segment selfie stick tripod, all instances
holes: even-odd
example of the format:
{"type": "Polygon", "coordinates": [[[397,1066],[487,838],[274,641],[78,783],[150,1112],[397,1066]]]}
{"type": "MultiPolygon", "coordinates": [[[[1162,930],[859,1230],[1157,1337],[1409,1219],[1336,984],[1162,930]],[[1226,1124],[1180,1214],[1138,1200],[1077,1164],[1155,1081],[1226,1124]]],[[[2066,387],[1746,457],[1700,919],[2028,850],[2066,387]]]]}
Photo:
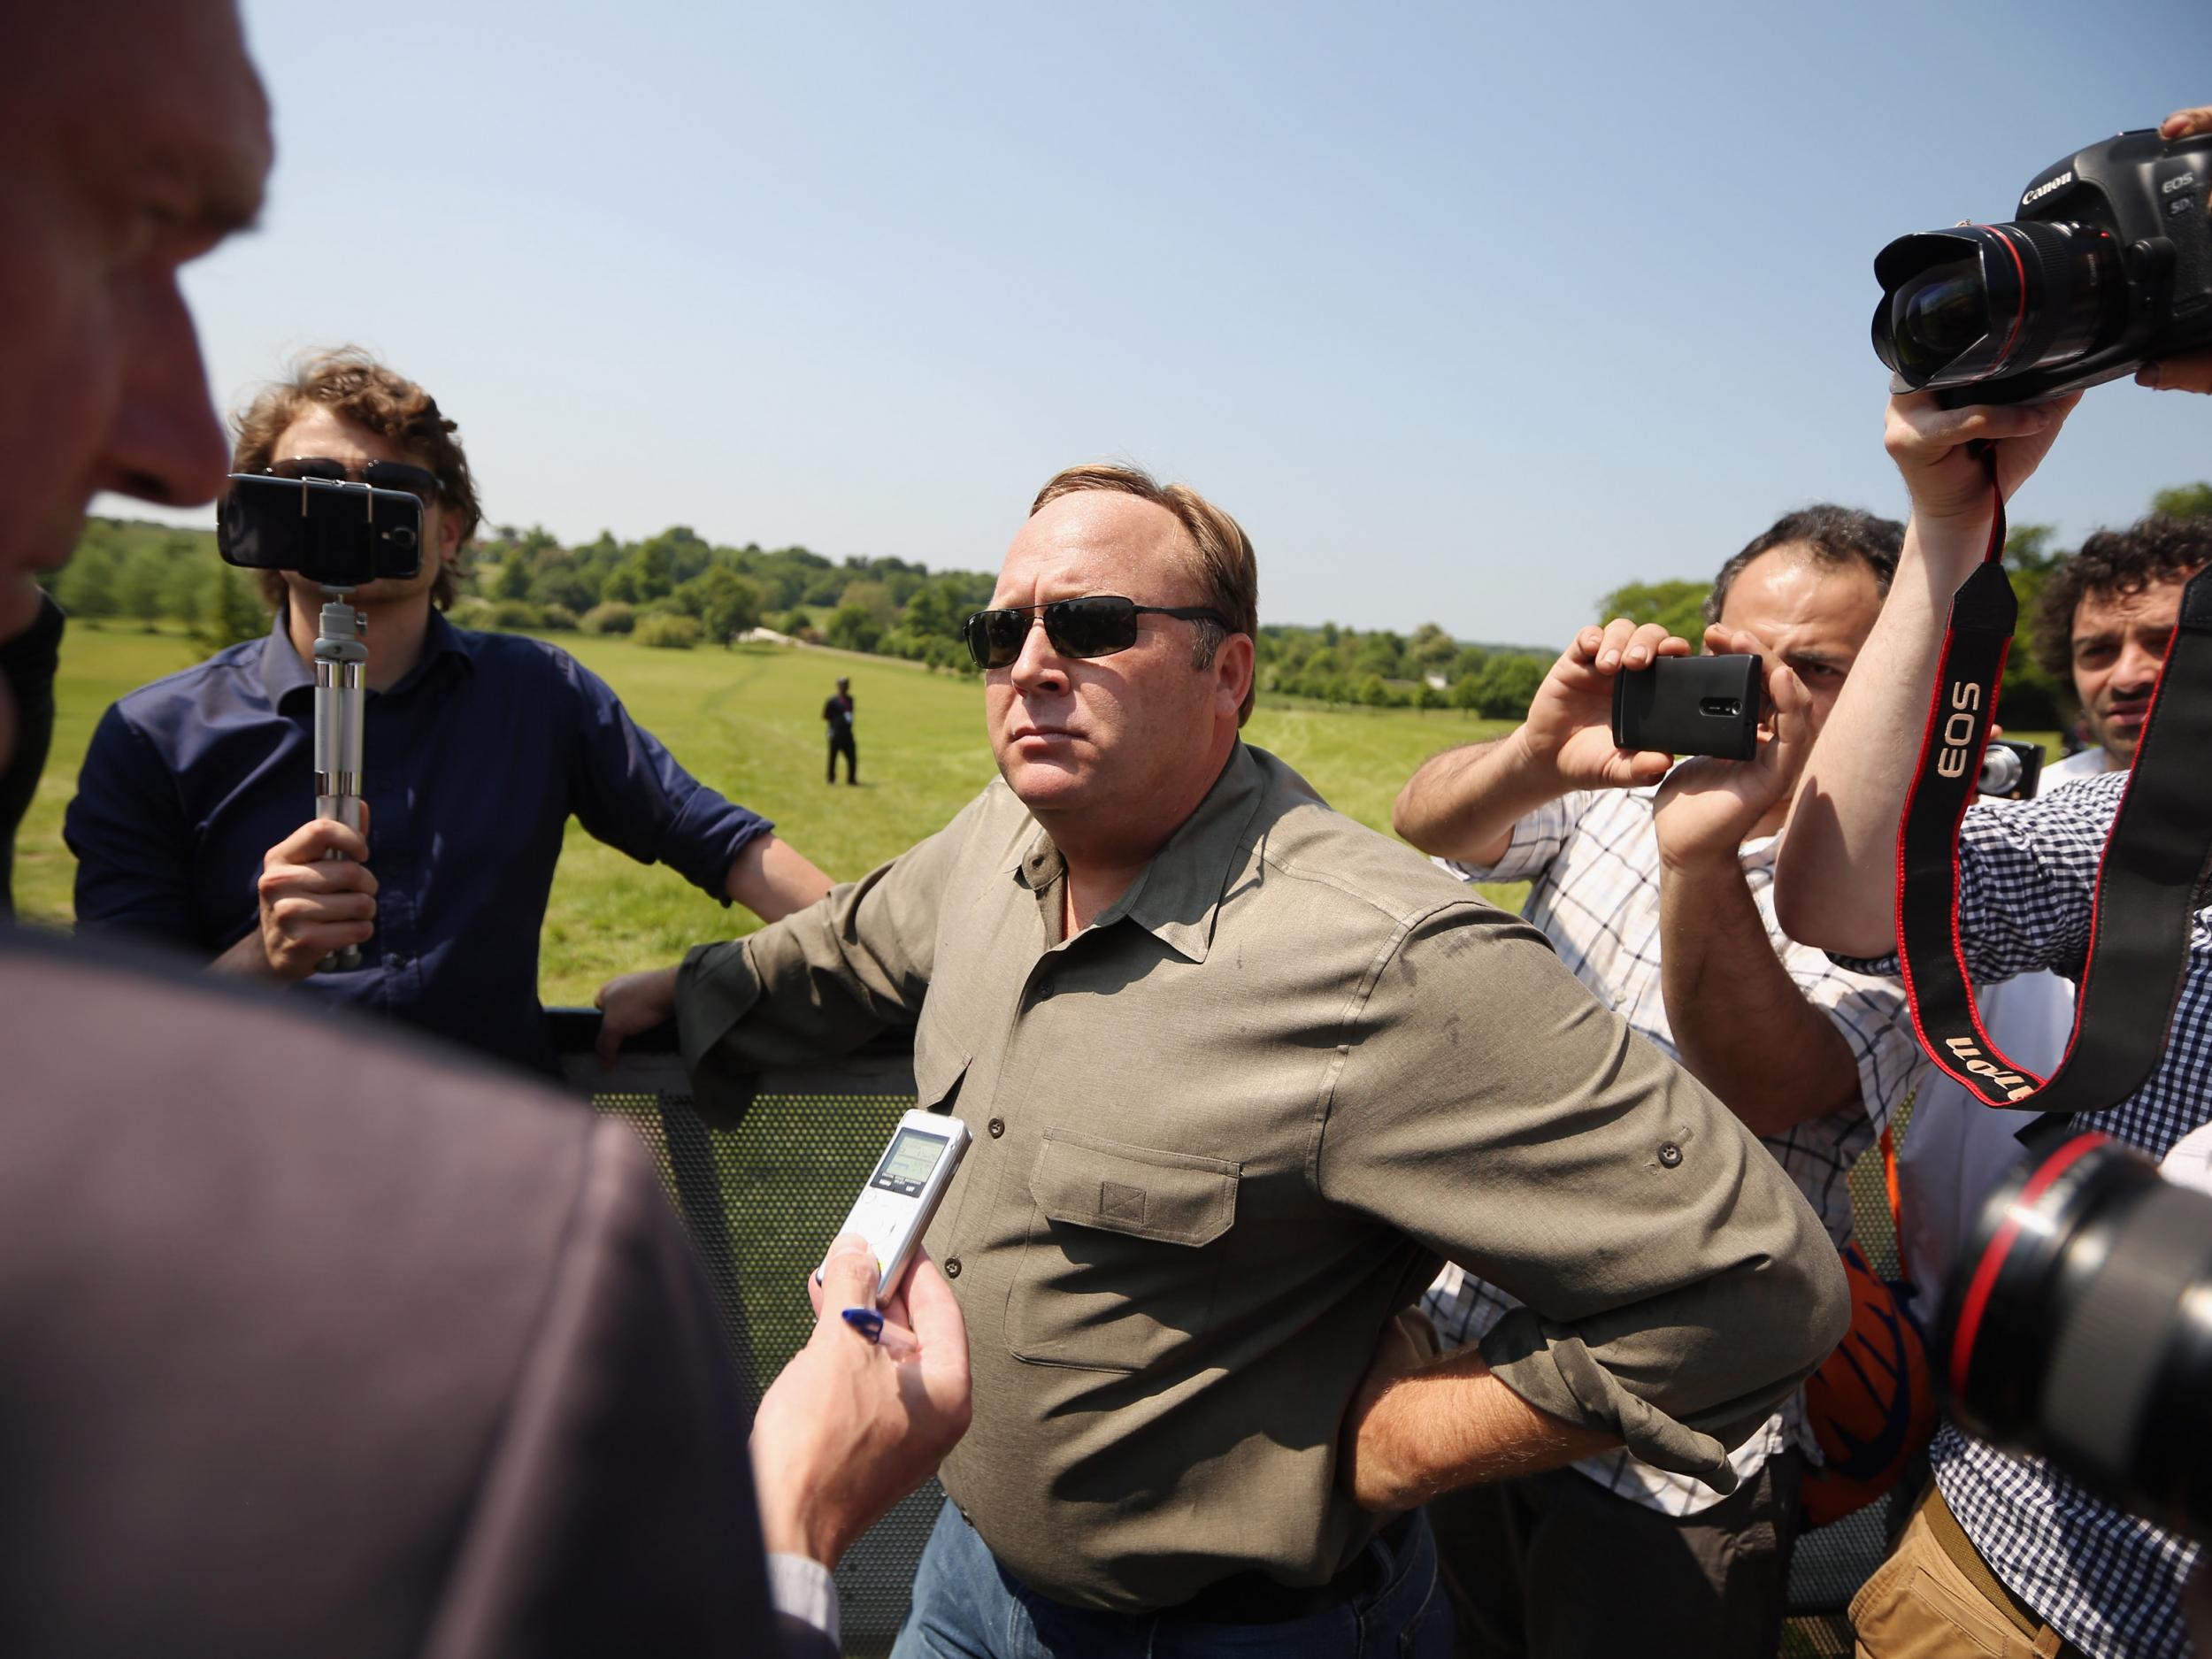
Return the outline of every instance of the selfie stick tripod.
{"type": "MultiPolygon", "coordinates": [[[[365,673],[367,653],[360,634],[365,620],[351,603],[351,590],[326,587],[315,646],[314,757],[318,817],[332,818],[361,833],[365,824],[361,782],[364,744],[365,673]]],[[[323,957],[318,971],[349,970],[360,967],[359,947],[347,946],[323,957]]]]}

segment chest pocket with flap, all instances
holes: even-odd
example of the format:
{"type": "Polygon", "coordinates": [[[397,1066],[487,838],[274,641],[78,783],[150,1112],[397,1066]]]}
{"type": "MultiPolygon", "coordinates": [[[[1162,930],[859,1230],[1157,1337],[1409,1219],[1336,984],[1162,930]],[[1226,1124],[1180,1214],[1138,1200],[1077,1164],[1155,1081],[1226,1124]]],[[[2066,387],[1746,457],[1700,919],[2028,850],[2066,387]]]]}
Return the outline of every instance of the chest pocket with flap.
{"type": "Polygon", "coordinates": [[[1057,1130],[1047,1132],[1030,1173],[1031,1221],[1010,1294],[1006,1328],[1011,1351],[1024,1361],[1131,1372],[1155,1362],[1208,1329],[1226,1245],[1224,1237],[1234,1221],[1240,1165],[1220,1160],[1139,1148],[1057,1130]]]}

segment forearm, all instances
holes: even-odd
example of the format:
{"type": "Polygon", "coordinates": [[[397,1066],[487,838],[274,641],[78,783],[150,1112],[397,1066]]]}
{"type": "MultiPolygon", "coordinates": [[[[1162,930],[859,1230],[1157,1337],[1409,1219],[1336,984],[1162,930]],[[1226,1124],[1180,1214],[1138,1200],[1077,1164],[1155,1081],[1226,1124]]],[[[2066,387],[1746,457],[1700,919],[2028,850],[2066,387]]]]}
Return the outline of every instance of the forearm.
{"type": "Polygon", "coordinates": [[[1859,1096],[1858,1068],[1848,1044],[1826,1012],[1808,1000],[1775,950],[1735,856],[1726,853],[1667,864],[1663,872],[1661,898],[1662,985],[1668,1019],[1683,1065],[1755,1134],[1770,1135],[1852,1104],[1859,1096]]]}
{"type": "Polygon", "coordinates": [[[771,834],[763,834],[748,841],[730,864],[726,881],[726,895],[767,922],[774,922],[821,899],[833,886],[828,877],[790,844],[771,834]]]}
{"type": "Polygon", "coordinates": [[[1983,553],[1988,528],[1947,520],[1926,533],[1916,519],[1908,529],[1891,593],[1815,745],[1784,839],[1777,875],[1777,910],[1786,933],[1802,942],[1855,956],[1877,957],[1893,949],[1897,827],[1916,771],[1951,598],[1983,553]]]}
{"type": "Polygon", "coordinates": [[[257,926],[208,964],[208,972],[280,982],[288,982],[273,968],[257,926]]]}
{"type": "Polygon", "coordinates": [[[1459,1487],[1541,1472],[1620,1443],[1616,1436],[1555,1417],[1528,1403],[1492,1373],[1479,1354],[1471,1350],[1394,1380],[1369,1404],[1350,1438],[1351,1487],[1365,1508],[1404,1510],[1459,1487]]]}
{"type": "Polygon", "coordinates": [[[1530,753],[1523,727],[1503,738],[1447,751],[1425,763],[1402,788],[1394,809],[1394,826],[1399,836],[1424,852],[1483,866],[1497,864],[1508,849],[1513,827],[1524,815],[1565,793],[1555,769],[1543,764],[1530,753]]]}

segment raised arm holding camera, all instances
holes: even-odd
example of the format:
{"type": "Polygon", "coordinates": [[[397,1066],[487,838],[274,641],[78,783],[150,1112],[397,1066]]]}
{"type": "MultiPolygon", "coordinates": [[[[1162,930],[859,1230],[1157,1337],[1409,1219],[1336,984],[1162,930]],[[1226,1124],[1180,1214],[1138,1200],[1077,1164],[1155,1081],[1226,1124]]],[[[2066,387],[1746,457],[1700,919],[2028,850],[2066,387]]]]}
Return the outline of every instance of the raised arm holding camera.
{"type": "Polygon", "coordinates": [[[480,518],[474,483],[450,421],[424,389],[357,351],[325,354],[262,394],[241,417],[233,472],[290,479],[351,480],[419,497],[424,554],[412,578],[381,578],[346,590],[365,645],[365,830],[316,813],[311,736],[318,620],[329,591],[299,571],[259,572],[277,619],[272,634],[132,694],[110,709],[95,734],[66,821],[81,926],[152,936],[204,956],[217,971],[306,984],[316,995],[391,1015],[541,1073],[557,1071],[536,995],[538,938],[567,818],[641,861],[667,863],[710,895],[774,920],[826,893],[829,880],[761,818],[699,783],[631,718],[610,688],[564,651],[527,637],[457,631],[441,614],[456,592],[456,565],[480,518]],[[316,973],[326,956],[351,947],[365,953],[357,971],[316,973]]]}
{"type": "MultiPolygon", "coordinates": [[[[1936,389],[1900,394],[1889,404],[1886,440],[1914,508],[1893,593],[1808,765],[1778,874],[1778,903],[1793,935],[1852,959],[1888,960],[1898,947],[1900,909],[1900,824],[1920,775],[1921,733],[1936,729],[1931,710],[1956,595],[1993,549],[1999,510],[2043,463],[2081,395],[2069,390],[2043,402],[1952,405],[1983,385],[1975,371],[1948,381],[1937,357],[1891,364],[1936,389]]],[[[2182,1540],[2101,1502],[2041,1460],[2009,1455],[1946,1425],[1930,1450],[1936,1482],[1893,1556],[1853,1603],[1861,1653],[1868,1655],[2081,1651],[2097,1659],[2176,1659],[2187,1650],[2179,1590],[2197,1552],[2182,1540]]],[[[1955,904],[1947,924],[1977,984],[2044,969],[2078,979],[2090,958],[2101,862],[2131,774],[2115,770],[2031,800],[1969,805],[1955,830],[1955,904]]],[[[2190,918],[2170,1026],[2144,1081],[2116,1102],[2073,1120],[2160,1157],[2212,1116],[2202,1078],[2212,1059],[2212,910],[2190,918]]],[[[2024,339],[2061,355],[2053,377],[2069,371],[2044,319],[2085,303],[2041,266],[2039,281],[2009,298],[1963,279],[1951,328],[1933,340],[1984,375],[2007,369],[2011,342],[2024,339]]],[[[2154,176],[2180,181],[2160,198],[2180,203],[2178,242],[2201,247],[2207,186],[2200,169],[2171,160],[2147,162],[2154,176]]],[[[2212,390],[2212,352],[2192,350],[2146,362],[2135,376],[2144,385],[2212,390]]],[[[2099,338],[2141,338],[2146,314],[2129,308],[2101,335],[2078,330],[2072,349],[2092,351],[2099,338]]],[[[2212,108],[2177,112],[2160,129],[2168,141],[2212,134],[2212,108]]],[[[2029,188],[2028,202],[2041,204],[2071,180],[2053,175],[2029,188]]],[[[2135,306],[2109,284],[2090,301],[2135,306]]],[[[2108,1409],[2131,1421],[2137,1402],[2116,1398],[2108,1409]]],[[[1999,380],[1993,395],[2016,395],[2021,383],[1999,380]]],[[[2200,754],[2176,754],[2175,764],[2200,768],[2200,754]]],[[[1986,1078],[2001,1062],[1976,1056],[1986,1078]]]]}
{"type": "MultiPolygon", "coordinates": [[[[1706,650],[1763,662],[1770,719],[1749,761],[1629,750],[1616,710],[1631,703],[1634,675],[1682,675],[1687,642],[1624,620],[1584,630],[1546,677],[1523,726],[1508,737],[1439,755],[1414,775],[1397,802],[1399,832],[1467,879],[1532,880],[1526,914],[1600,999],[1691,1071],[1764,1141],[1843,1245],[1852,1228],[1845,1173],[1909,1093],[1919,1060],[1895,985],[1845,972],[1782,936],[1771,913],[1774,845],[1806,754],[1882,604],[1901,526],[1851,510],[1821,505],[1785,516],[1724,565],[1707,604],[1706,650]]],[[[1430,1506],[1469,1653],[1523,1652],[1535,1659],[1617,1650],[1694,1655],[1770,1652],[1778,1640],[1792,1544],[1800,1522],[1801,1416],[1793,1402],[1734,1453],[1739,1487],[1732,1496],[1615,1451],[1550,1475],[1448,1495],[1430,1506]]],[[[1427,1303],[1448,1341],[1478,1339],[1512,1302],[1457,1267],[1446,1268],[1427,1303]]],[[[1738,746],[1725,719],[1708,740],[1714,748],[1738,746]]]]}

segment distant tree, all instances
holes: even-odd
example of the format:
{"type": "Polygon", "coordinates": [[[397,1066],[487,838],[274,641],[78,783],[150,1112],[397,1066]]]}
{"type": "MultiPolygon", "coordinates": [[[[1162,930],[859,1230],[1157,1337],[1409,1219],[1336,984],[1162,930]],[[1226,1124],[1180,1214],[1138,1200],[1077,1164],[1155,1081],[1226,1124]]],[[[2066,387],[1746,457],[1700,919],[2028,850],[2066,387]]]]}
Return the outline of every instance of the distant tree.
{"type": "Polygon", "coordinates": [[[488,589],[488,596],[496,602],[528,602],[533,596],[533,577],[530,561],[518,550],[498,565],[488,589]]]}
{"type": "Polygon", "coordinates": [[[206,572],[201,599],[188,634],[195,648],[205,656],[269,633],[272,615],[260,595],[253,578],[226,564],[218,564],[206,572]]]}
{"type": "Polygon", "coordinates": [[[680,613],[666,612],[644,617],[638,621],[633,637],[636,643],[657,648],[689,649],[700,641],[703,631],[698,619],[680,613]]]}
{"type": "Polygon", "coordinates": [[[1452,706],[1465,712],[1473,712],[1479,709],[1482,697],[1480,672],[1458,678],[1452,685],[1449,697],[1452,706]]]}
{"type": "Polygon", "coordinates": [[[1521,718],[1525,714],[1547,671],[1547,664],[1537,657],[1523,655],[1494,657],[1476,679],[1476,707],[1481,714],[1489,718],[1521,718]]]}
{"type": "Polygon", "coordinates": [[[2153,498],[2152,508],[2154,512],[2170,517],[2212,517],[2212,482],[2199,482],[2158,491],[2153,498]]]}
{"type": "Polygon", "coordinates": [[[1710,589],[1710,583],[1678,579],[1654,582],[1632,582],[1612,591],[1600,599],[1596,620],[1602,622],[1623,617],[1638,623],[1659,623],[1671,634],[1684,638],[1694,646],[1700,642],[1704,625],[1701,607],[1710,589]]]}
{"type": "Polygon", "coordinates": [[[58,602],[71,617],[93,619],[114,616],[118,611],[117,588],[118,562],[113,554],[102,548],[83,550],[57,575],[52,590],[58,602]]]}
{"type": "Polygon", "coordinates": [[[1454,656],[1448,672],[1448,678],[1456,684],[1463,680],[1471,680],[1480,672],[1489,658],[1489,653],[1479,647],[1468,646],[1460,649],[1454,656]]]}
{"type": "Polygon", "coordinates": [[[899,607],[887,581],[871,580],[850,582],[838,598],[838,610],[859,607],[879,632],[889,628],[897,620],[899,607]]]}
{"type": "Polygon", "coordinates": [[[859,604],[839,605],[832,615],[826,631],[826,636],[829,643],[841,649],[871,653],[885,631],[873,618],[866,608],[859,604]]]}
{"type": "Polygon", "coordinates": [[[610,601],[594,606],[579,619],[584,632],[604,634],[628,634],[634,631],[637,619],[634,607],[627,603],[610,601]]]}
{"type": "Polygon", "coordinates": [[[1379,674],[1370,672],[1357,684],[1356,694],[1359,702],[1369,707],[1388,707],[1395,701],[1394,693],[1379,674]]]}
{"type": "Polygon", "coordinates": [[[1422,710],[1442,709],[1448,705],[1447,694],[1424,677],[1416,694],[1416,706],[1422,710]]]}
{"type": "Polygon", "coordinates": [[[168,559],[151,548],[137,548],[123,559],[116,579],[115,595],[119,612],[151,630],[155,622],[165,614],[172,572],[168,559]]]}
{"type": "Polygon", "coordinates": [[[759,625],[764,598],[757,584],[726,565],[717,565],[679,588],[673,596],[681,608],[700,619],[707,641],[726,644],[736,634],[759,625]]]}
{"type": "Polygon", "coordinates": [[[1457,643],[1439,624],[1429,622],[1419,625],[1406,645],[1405,657],[1409,666],[1419,672],[1443,672],[1460,651],[1457,643]]]}
{"type": "MultiPolygon", "coordinates": [[[[2008,656],[1998,695],[1997,717],[2002,723],[2024,730],[2053,729],[2062,724],[2070,688],[2057,684],[2036,664],[2024,639],[2018,636],[2008,656]]],[[[2054,545],[2056,533],[2052,526],[2030,524],[2010,528],[2002,555],[2018,603],[2023,632],[2034,613],[2042,589],[2051,572],[2071,554],[2054,545]]]]}

